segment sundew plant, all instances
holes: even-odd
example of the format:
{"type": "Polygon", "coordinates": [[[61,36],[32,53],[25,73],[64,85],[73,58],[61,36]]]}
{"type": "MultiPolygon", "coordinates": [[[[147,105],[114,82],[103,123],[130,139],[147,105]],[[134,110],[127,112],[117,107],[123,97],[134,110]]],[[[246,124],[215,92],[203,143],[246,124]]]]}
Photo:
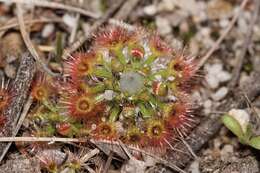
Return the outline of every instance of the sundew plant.
{"type": "Polygon", "coordinates": [[[188,134],[194,123],[194,118],[191,112],[193,106],[189,94],[191,87],[189,85],[195,74],[195,64],[192,58],[186,56],[183,52],[171,47],[165,42],[154,32],[138,27],[132,30],[116,26],[108,26],[95,34],[94,40],[91,48],[86,52],[80,52],[72,54],[69,59],[64,62],[64,74],[62,78],[51,77],[43,73],[38,73],[32,86],[31,93],[35,103],[29,117],[32,120],[33,128],[32,136],[57,136],[81,138],[84,137],[98,141],[115,142],[119,140],[129,146],[135,147],[151,151],[160,151],[156,154],[163,154],[178,137],[183,137],[188,134]]]}

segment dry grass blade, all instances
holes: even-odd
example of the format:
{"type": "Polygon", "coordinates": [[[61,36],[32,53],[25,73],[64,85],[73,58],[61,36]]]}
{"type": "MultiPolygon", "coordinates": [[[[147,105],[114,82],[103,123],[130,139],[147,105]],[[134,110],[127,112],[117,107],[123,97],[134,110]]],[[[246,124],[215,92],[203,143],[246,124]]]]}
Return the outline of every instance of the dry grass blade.
{"type": "Polygon", "coordinates": [[[115,19],[121,20],[125,20],[127,17],[132,11],[140,1],[141,0],[128,0],[130,1],[125,1],[127,2],[123,5],[115,16],[115,19]]]}
{"type": "MultiPolygon", "coordinates": [[[[43,17],[39,18],[30,20],[29,19],[25,19],[24,22],[27,26],[27,24],[44,23],[59,23],[64,22],[59,18],[50,18],[43,17]]],[[[8,22],[1,27],[0,26],[0,31],[3,31],[14,28],[19,26],[19,24],[17,20],[14,20],[10,22],[10,19],[8,22]]]]}
{"type": "Polygon", "coordinates": [[[83,140],[75,138],[64,138],[48,137],[0,137],[0,142],[62,142],[66,143],[71,142],[83,142],[83,140]]]}
{"type": "Polygon", "coordinates": [[[21,4],[17,3],[16,5],[17,9],[17,14],[18,22],[20,27],[20,31],[24,40],[25,43],[32,56],[33,56],[36,61],[43,69],[45,71],[49,74],[53,76],[57,76],[58,74],[52,72],[42,60],[39,56],[32,43],[27,32],[26,33],[26,29],[23,16],[23,10],[21,4]]]}
{"type": "Polygon", "coordinates": [[[55,2],[52,2],[44,0],[0,0],[0,2],[6,2],[11,3],[9,2],[15,3],[19,3],[33,5],[41,7],[51,8],[56,9],[61,9],[70,11],[82,14],[83,15],[91,17],[96,19],[100,17],[101,16],[97,14],[86,10],[84,9],[79,8],[63,4],[55,2]]]}
{"type": "Polygon", "coordinates": [[[87,162],[88,160],[98,154],[100,151],[100,150],[96,148],[87,153],[82,157],[80,158],[80,162],[83,163],[87,162]]]}
{"type": "Polygon", "coordinates": [[[114,155],[113,151],[110,151],[109,156],[108,154],[108,158],[106,162],[102,173],[107,173],[111,164],[112,158],[113,160],[113,155],[114,155]]]}
{"type": "Polygon", "coordinates": [[[229,87],[233,89],[236,85],[239,79],[241,69],[242,69],[243,62],[247,51],[248,47],[249,46],[252,39],[253,32],[253,28],[258,18],[259,11],[260,7],[260,2],[259,0],[255,0],[255,7],[252,19],[250,22],[250,26],[249,24],[248,29],[246,35],[241,52],[237,59],[237,63],[235,67],[232,72],[232,75],[233,77],[230,83],[229,87]]]}
{"type": "MultiPolygon", "coordinates": [[[[12,135],[15,136],[16,136],[23,123],[24,120],[27,115],[28,112],[31,106],[32,102],[32,98],[30,97],[26,103],[23,109],[23,113],[22,111],[20,118],[18,117],[16,118],[19,118],[19,121],[18,121],[15,129],[12,135]]],[[[0,163],[1,161],[4,157],[10,147],[12,143],[13,142],[9,142],[8,145],[7,145],[2,153],[2,155],[0,157],[0,163]]]]}
{"type": "Polygon", "coordinates": [[[213,45],[210,49],[206,54],[206,55],[201,58],[196,68],[197,68],[197,70],[201,68],[205,63],[218,48],[220,44],[224,39],[233,27],[237,20],[240,15],[241,12],[245,7],[248,1],[249,0],[243,0],[241,4],[239,9],[236,14],[235,13],[229,25],[226,29],[221,35],[218,39],[213,45]]]}
{"type": "Polygon", "coordinates": [[[89,39],[91,39],[92,33],[95,31],[107,21],[122,4],[124,1],[125,0],[120,0],[120,1],[112,6],[101,18],[94,23],[90,29],[89,33],[85,33],[85,35],[81,37],[80,36],[76,42],[75,42],[70,46],[64,50],[62,57],[64,60],[66,59],[75,51],[85,42],[89,39]]]}
{"type": "MultiPolygon", "coordinates": [[[[35,66],[36,66],[34,59],[26,54],[24,54],[21,58],[20,66],[19,66],[15,80],[12,83],[12,90],[15,94],[16,93],[4,113],[6,116],[7,120],[3,128],[0,133],[1,138],[2,137],[11,136],[15,136],[17,131],[19,130],[19,126],[23,123],[21,122],[24,116],[25,117],[29,108],[30,103],[28,103],[27,107],[24,107],[26,103],[30,86],[33,79],[34,74],[36,70],[35,66]],[[22,110],[22,108],[24,108],[22,115],[20,114],[22,110]],[[20,117],[20,120],[17,125],[17,122],[20,117]]],[[[8,150],[10,143],[1,143],[0,141],[0,152],[1,154],[0,159],[1,157],[0,163],[3,158],[8,150]]],[[[10,142],[12,141],[8,141],[6,142],[10,142]]]]}

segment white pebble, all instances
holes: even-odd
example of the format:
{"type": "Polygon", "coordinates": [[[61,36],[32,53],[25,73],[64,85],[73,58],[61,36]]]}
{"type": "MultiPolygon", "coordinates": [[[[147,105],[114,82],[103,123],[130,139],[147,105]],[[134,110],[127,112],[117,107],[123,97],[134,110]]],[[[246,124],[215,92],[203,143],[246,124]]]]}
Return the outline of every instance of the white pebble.
{"type": "Polygon", "coordinates": [[[161,17],[157,16],[159,17],[156,17],[156,25],[158,29],[158,32],[162,35],[166,35],[172,32],[172,30],[169,20],[165,18],[161,17]]]}
{"type": "Polygon", "coordinates": [[[77,25],[76,21],[77,22],[76,16],[68,15],[70,14],[66,14],[64,15],[63,15],[62,19],[65,24],[71,28],[72,28],[76,25],[77,25]]]}
{"type": "Polygon", "coordinates": [[[207,72],[205,78],[208,84],[211,89],[215,89],[218,88],[219,84],[223,82],[226,82],[230,80],[232,76],[231,75],[229,72],[223,70],[223,65],[218,63],[211,65],[207,65],[206,64],[205,69],[207,72]]]}
{"type": "Polygon", "coordinates": [[[199,162],[200,161],[196,160],[192,162],[189,168],[189,171],[192,173],[200,173],[199,166],[199,162]]]}
{"type": "Polygon", "coordinates": [[[250,119],[250,116],[249,115],[245,110],[241,109],[232,109],[227,113],[231,116],[237,120],[241,126],[244,133],[246,132],[250,119]]]}
{"type": "Polygon", "coordinates": [[[219,89],[213,94],[210,96],[214,99],[212,100],[218,101],[222,99],[226,96],[228,92],[228,88],[226,87],[222,87],[219,89]]]}
{"type": "Polygon", "coordinates": [[[208,73],[205,77],[206,81],[211,89],[215,89],[218,88],[219,84],[219,80],[218,79],[215,75],[208,73]]]}
{"type": "Polygon", "coordinates": [[[47,38],[53,33],[55,28],[53,24],[48,24],[46,25],[45,25],[43,29],[41,34],[43,38],[47,38]]]}
{"type": "Polygon", "coordinates": [[[224,159],[228,158],[230,155],[231,154],[234,152],[234,147],[232,145],[228,144],[227,145],[226,144],[220,152],[221,157],[224,159]]]}
{"type": "Polygon", "coordinates": [[[220,82],[226,82],[230,80],[232,76],[231,75],[231,74],[226,71],[220,71],[220,72],[216,74],[216,76],[220,82]]]}
{"type": "Polygon", "coordinates": [[[229,22],[229,20],[227,19],[221,19],[219,23],[222,28],[226,28],[228,26],[229,22]]]}
{"type": "Polygon", "coordinates": [[[9,78],[14,79],[16,75],[16,69],[14,65],[10,64],[6,64],[4,68],[5,73],[9,78]]]}
{"type": "Polygon", "coordinates": [[[157,11],[157,9],[155,5],[147,5],[149,6],[145,6],[144,9],[143,8],[145,14],[151,16],[155,15],[157,11]]]}
{"type": "Polygon", "coordinates": [[[208,72],[212,74],[218,74],[221,70],[222,72],[223,66],[223,65],[218,63],[211,65],[209,71],[208,72]]]}
{"type": "Polygon", "coordinates": [[[206,108],[211,108],[212,104],[212,101],[209,99],[205,101],[203,105],[205,109],[206,108]]]}
{"type": "Polygon", "coordinates": [[[170,11],[174,10],[175,6],[174,2],[172,1],[174,0],[161,0],[161,1],[158,5],[159,12],[160,11],[170,11]]]}

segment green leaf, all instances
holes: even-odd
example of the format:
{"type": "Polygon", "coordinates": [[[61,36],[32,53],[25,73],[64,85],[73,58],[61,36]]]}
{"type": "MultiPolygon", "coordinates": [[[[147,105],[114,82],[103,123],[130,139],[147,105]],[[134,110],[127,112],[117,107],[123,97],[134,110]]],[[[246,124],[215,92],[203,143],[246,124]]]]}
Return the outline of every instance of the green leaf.
{"type": "Polygon", "coordinates": [[[153,63],[157,58],[159,56],[157,56],[153,54],[149,56],[144,63],[144,64],[149,65],[153,63]]]}
{"type": "Polygon", "coordinates": [[[221,119],[222,119],[222,121],[227,128],[238,137],[241,139],[243,139],[244,134],[241,127],[239,123],[236,119],[231,116],[227,114],[226,114],[224,115],[223,115],[221,119]]]}
{"type": "Polygon", "coordinates": [[[152,108],[148,108],[144,105],[146,104],[140,103],[138,105],[140,109],[140,111],[142,114],[143,118],[149,118],[153,115],[154,111],[153,113],[152,108]]]}
{"type": "Polygon", "coordinates": [[[119,115],[120,109],[118,106],[114,106],[111,110],[110,117],[109,115],[109,120],[110,122],[114,122],[118,119],[119,115]]]}
{"type": "Polygon", "coordinates": [[[122,45],[117,45],[114,49],[115,56],[117,57],[121,64],[126,65],[127,64],[126,59],[123,53],[122,52],[122,45]]]}
{"type": "Polygon", "coordinates": [[[108,71],[104,68],[98,68],[94,70],[93,74],[97,76],[98,77],[108,78],[112,78],[112,73],[108,71]]]}
{"type": "Polygon", "coordinates": [[[258,149],[259,151],[260,149],[260,136],[256,136],[258,137],[254,137],[250,139],[249,144],[251,146],[254,148],[258,149]]]}

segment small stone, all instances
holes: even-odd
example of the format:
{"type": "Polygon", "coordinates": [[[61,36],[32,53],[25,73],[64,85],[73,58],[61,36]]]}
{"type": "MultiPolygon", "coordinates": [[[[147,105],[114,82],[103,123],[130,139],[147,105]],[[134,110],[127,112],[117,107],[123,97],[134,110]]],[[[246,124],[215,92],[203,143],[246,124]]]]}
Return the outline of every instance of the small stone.
{"type": "Polygon", "coordinates": [[[228,88],[226,87],[222,87],[219,89],[213,94],[210,96],[214,99],[212,100],[218,101],[222,100],[227,94],[228,92],[228,88]]]}
{"type": "Polygon", "coordinates": [[[214,89],[218,88],[219,84],[222,82],[226,82],[230,80],[232,76],[231,75],[229,72],[223,70],[223,65],[219,63],[218,63],[211,65],[207,65],[205,66],[205,70],[208,72],[205,77],[206,80],[209,85],[210,88],[214,89]]]}
{"type": "Polygon", "coordinates": [[[215,89],[218,88],[219,84],[219,82],[218,78],[211,74],[207,74],[205,77],[206,81],[211,89],[215,89]]]}
{"type": "Polygon", "coordinates": [[[160,11],[170,11],[174,10],[175,6],[175,5],[172,0],[162,0],[158,5],[159,12],[160,11]]]}
{"type": "Polygon", "coordinates": [[[14,65],[10,64],[6,64],[4,68],[5,73],[9,78],[14,79],[16,75],[16,69],[14,65]]]}
{"type": "Polygon", "coordinates": [[[145,14],[151,16],[155,15],[157,11],[156,6],[154,5],[147,5],[149,6],[145,6],[144,9],[143,8],[145,14]]]}
{"type": "Polygon", "coordinates": [[[55,26],[52,24],[48,24],[46,25],[45,25],[43,29],[41,34],[43,38],[47,38],[54,32],[55,26]]]}
{"type": "Polygon", "coordinates": [[[231,153],[232,154],[234,152],[234,148],[233,145],[227,144],[227,146],[226,144],[220,152],[222,158],[224,159],[228,159],[231,153]]]}
{"type": "Polygon", "coordinates": [[[219,63],[218,63],[211,65],[209,70],[207,71],[212,74],[218,74],[221,70],[222,72],[223,66],[223,65],[219,63]]]}
{"type": "Polygon", "coordinates": [[[172,28],[171,28],[169,20],[166,19],[162,17],[157,16],[159,17],[156,17],[156,25],[158,29],[158,32],[162,35],[166,35],[172,32],[172,28]]]}
{"type": "Polygon", "coordinates": [[[226,28],[228,26],[229,22],[229,20],[227,19],[221,19],[219,23],[222,28],[226,28]]]}
{"type": "Polygon", "coordinates": [[[204,104],[204,108],[210,108],[212,105],[212,101],[209,99],[205,101],[204,104]]]}
{"type": "Polygon", "coordinates": [[[199,162],[200,161],[196,160],[192,162],[189,168],[189,171],[192,173],[200,173],[199,166],[199,162]]]}
{"type": "Polygon", "coordinates": [[[216,76],[220,82],[226,82],[230,80],[232,76],[231,75],[231,74],[226,71],[220,71],[220,72],[216,74],[216,76]]]}
{"type": "Polygon", "coordinates": [[[205,110],[204,110],[206,114],[210,113],[212,105],[212,101],[209,99],[205,101],[203,105],[203,106],[205,110]]]}
{"type": "Polygon", "coordinates": [[[77,24],[77,20],[75,16],[70,15],[66,13],[62,18],[63,22],[68,26],[71,28],[72,28],[77,24]]]}
{"type": "Polygon", "coordinates": [[[241,109],[232,109],[227,113],[231,116],[237,120],[241,126],[244,133],[246,132],[250,119],[250,116],[249,115],[245,110],[241,109]]]}

